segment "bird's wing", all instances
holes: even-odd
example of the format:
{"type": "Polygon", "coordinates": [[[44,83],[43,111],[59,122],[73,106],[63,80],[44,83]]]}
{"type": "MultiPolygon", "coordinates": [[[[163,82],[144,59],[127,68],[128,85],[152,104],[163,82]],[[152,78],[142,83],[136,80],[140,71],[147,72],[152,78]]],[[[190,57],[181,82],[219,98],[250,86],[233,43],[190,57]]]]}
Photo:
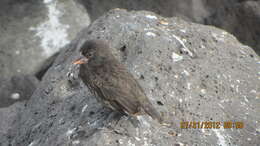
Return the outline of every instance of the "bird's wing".
{"type": "Polygon", "coordinates": [[[138,112],[139,112],[141,106],[138,98],[137,93],[139,93],[141,89],[140,87],[136,88],[133,86],[138,86],[138,84],[131,74],[127,72],[128,71],[123,68],[117,67],[118,72],[113,74],[109,73],[109,75],[104,75],[101,79],[103,83],[98,87],[102,94],[103,98],[105,98],[105,100],[109,100],[110,102],[114,102],[116,103],[124,109],[124,111],[130,114],[134,114],[138,112]]]}
{"type": "MultiPolygon", "coordinates": [[[[162,118],[160,114],[155,108],[152,104],[147,97],[139,84],[135,79],[132,74],[129,73],[123,66],[120,65],[116,66],[112,66],[116,68],[109,70],[113,72],[103,74],[99,74],[102,75],[98,77],[101,82],[100,84],[94,84],[99,86],[100,95],[98,96],[100,96],[111,103],[111,104],[115,104],[129,114],[135,114],[139,113],[141,109],[142,109],[154,119],[156,119],[161,123],[163,119],[162,118]],[[115,70],[118,72],[114,72],[115,70]]],[[[103,69],[105,68],[101,68],[99,69],[103,69]]]]}
{"type": "Polygon", "coordinates": [[[139,102],[134,99],[135,98],[130,99],[128,98],[132,98],[128,95],[123,95],[119,92],[116,91],[118,90],[111,90],[111,88],[109,87],[103,87],[105,88],[101,88],[101,90],[106,99],[110,101],[109,102],[114,104],[119,105],[116,107],[115,108],[119,107],[122,108],[118,110],[123,110],[125,112],[129,114],[134,114],[138,112],[139,110],[139,102]]]}
{"type": "Polygon", "coordinates": [[[125,87],[125,93],[126,95],[130,95],[132,96],[127,99],[132,98],[139,101],[138,102],[139,107],[143,108],[146,113],[150,115],[153,119],[156,119],[161,123],[163,120],[160,114],[155,108],[149,100],[142,88],[135,78],[134,78],[132,74],[129,73],[126,69],[119,65],[117,67],[121,73],[115,78],[118,79],[118,83],[119,87],[125,87]]]}

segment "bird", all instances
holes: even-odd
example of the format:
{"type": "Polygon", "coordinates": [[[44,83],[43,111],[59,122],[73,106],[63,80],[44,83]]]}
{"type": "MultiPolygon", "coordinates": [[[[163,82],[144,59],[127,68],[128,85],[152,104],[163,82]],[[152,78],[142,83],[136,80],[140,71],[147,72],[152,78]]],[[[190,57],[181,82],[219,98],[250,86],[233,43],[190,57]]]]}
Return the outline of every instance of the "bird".
{"type": "Polygon", "coordinates": [[[81,56],[72,63],[79,66],[79,76],[83,82],[90,90],[93,93],[98,97],[98,101],[100,101],[107,107],[115,111],[121,112],[134,117],[141,115],[147,114],[152,117],[152,119],[156,120],[160,123],[163,123],[163,119],[161,115],[149,100],[144,91],[138,82],[134,77],[127,69],[125,65],[121,63],[116,59],[112,53],[108,43],[104,40],[95,39],[97,40],[86,40],[80,48],[80,52],[81,56]]]}

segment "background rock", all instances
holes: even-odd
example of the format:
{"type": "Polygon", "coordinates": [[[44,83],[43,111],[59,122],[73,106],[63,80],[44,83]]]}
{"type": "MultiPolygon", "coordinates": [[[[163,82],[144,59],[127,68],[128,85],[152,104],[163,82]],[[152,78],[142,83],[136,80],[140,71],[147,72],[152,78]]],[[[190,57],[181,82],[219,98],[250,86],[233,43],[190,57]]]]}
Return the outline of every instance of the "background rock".
{"type": "Polygon", "coordinates": [[[116,8],[124,8],[130,10],[146,10],[154,12],[158,14],[166,17],[170,17],[177,16],[190,21],[203,24],[212,25],[224,29],[229,32],[235,35],[241,42],[250,46],[260,55],[260,44],[258,40],[260,39],[260,28],[258,27],[260,24],[260,1],[254,0],[219,0],[215,1],[209,0],[148,0],[127,0],[129,1],[113,0],[108,1],[106,0],[78,0],[85,6],[92,20],[94,20],[111,9],[116,8]]]}
{"type": "Polygon", "coordinates": [[[86,27],[89,23],[89,18],[84,8],[75,1],[47,0],[38,1],[32,0],[2,0],[0,3],[0,34],[1,32],[0,41],[0,66],[1,68],[0,73],[2,78],[9,78],[14,75],[25,74],[31,74],[35,73],[40,65],[49,57],[70,42],[82,28],[86,27]]]}
{"type": "Polygon", "coordinates": [[[37,86],[39,83],[38,79],[34,76],[30,75],[21,75],[19,76],[14,76],[10,79],[1,79],[0,82],[0,108],[9,106],[14,103],[18,101],[28,100],[31,96],[37,87],[37,86]]]}
{"type": "Polygon", "coordinates": [[[24,107],[24,101],[20,102],[16,102],[16,103],[11,105],[8,107],[1,107],[0,110],[0,144],[2,146],[8,146],[11,142],[13,138],[13,137],[8,134],[9,132],[8,130],[12,128],[13,128],[12,125],[14,122],[18,122],[20,117],[19,112],[20,109],[21,111],[24,107]]]}
{"type": "Polygon", "coordinates": [[[223,0],[219,2],[220,1],[212,1],[208,0],[206,3],[210,12],[210,15],[206,18],[205,19],[204,24],[214,25],[215,26],[224,29],[233,34],[243,43],[250,46],[255,50],[258,55],[260,54],[260,44],[258,40],[260,39],[260,28],[258,27],[260,24],[260,1],[254,0],[243,0],[227,1],[223,0]]]}
{"type": "MultiPolygon", "coordinates": [[[[8,134],[12,138],[9,142],[13,145],[98,145],[159,145],[163,146],[178,145],[255,145],[260,143],[259,130],[260,112],[259,91],[259,78],[258,74],[259,58],[251,48],[240,43],[233,36],[222,30],[185,21],[178,18],[164,18],[152,13],[144,11],[138,12],[129,12],[122,10],[114,10],[96,20],[90,27],[80,33],[77,38],[62,51],[52,66],[47,72],[38,88],[27,103],[23,110],[19,110],[8,134]],[[84,40],[94,38],[104,39],[110,42],[111,50],[120,61],[125,64],[131,73],[136,77],[151,101],[167,120],[177,124],[170,127],[165,127],[160,125],[147,116],[139,117],[140,125],[137,127],[133,125],[130,118],[118,116],[98,103],[95,98],[77,76],[79,66],[73,66],[72,62],[79,54],[78,49],[84,40]],[[220,121],[222,125],[224,121],[244,122],[244,129],[180,129],[179,121],[220,121]]],[[[3,141],[3,145],[8,144],[3,141]]]]}

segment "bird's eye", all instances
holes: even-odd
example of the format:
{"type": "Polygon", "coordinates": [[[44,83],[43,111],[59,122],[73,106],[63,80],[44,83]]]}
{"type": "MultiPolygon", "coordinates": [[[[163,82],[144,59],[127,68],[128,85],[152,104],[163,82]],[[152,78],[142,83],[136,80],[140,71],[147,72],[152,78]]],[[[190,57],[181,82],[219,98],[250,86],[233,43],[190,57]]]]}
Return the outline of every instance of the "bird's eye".
{"type": "Polygon", "coordinates": [[[93,53],[88,53],[88,57],[92,57],[93,55],[93,53]]]}

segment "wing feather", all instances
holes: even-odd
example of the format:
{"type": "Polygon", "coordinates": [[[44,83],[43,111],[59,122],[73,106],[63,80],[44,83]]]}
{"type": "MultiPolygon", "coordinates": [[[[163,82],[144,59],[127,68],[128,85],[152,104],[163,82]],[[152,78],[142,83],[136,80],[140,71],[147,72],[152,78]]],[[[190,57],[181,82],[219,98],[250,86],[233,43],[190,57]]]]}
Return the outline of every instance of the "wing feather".
{"type": "Polygon", "coordinates": [[[139,112],[141,106],[137,96],[136,96],[135,92],[140,92],[138,91],[133,91],[133,85],[138,85],[131,74],[125,69],[122,66],[118,65],[116,69],[119,72],[112,72],[105,74],[100,74],[99,79],[100,82],[102,80],[103,83],[98,87],[101,91],[102,93],[101,97],[102,96],[107,100],[111,102],[115,102],[116,103],[124,109],[127,113],[132,114],[139,112]]]}

